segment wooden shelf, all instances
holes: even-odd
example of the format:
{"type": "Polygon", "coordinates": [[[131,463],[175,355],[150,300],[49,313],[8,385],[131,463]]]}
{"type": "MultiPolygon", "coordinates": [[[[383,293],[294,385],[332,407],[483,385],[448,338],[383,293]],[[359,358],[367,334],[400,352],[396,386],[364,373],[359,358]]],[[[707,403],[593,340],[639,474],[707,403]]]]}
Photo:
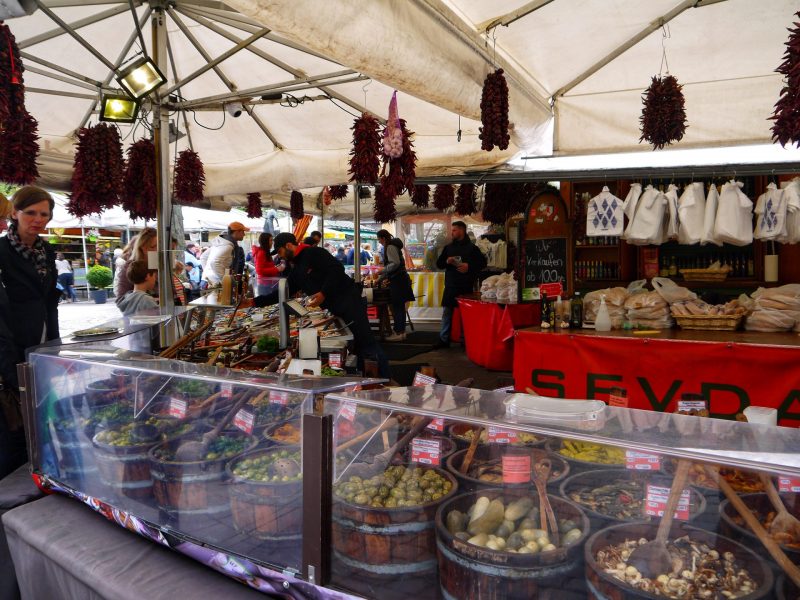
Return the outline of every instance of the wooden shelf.
{"type": "Polygon", "coordinates": [[[576,245],[575,248],[579,250],[588,249],[615,249],[615,250],[619,249],[619,245],[615,244],[616,245],[576,245]]]}

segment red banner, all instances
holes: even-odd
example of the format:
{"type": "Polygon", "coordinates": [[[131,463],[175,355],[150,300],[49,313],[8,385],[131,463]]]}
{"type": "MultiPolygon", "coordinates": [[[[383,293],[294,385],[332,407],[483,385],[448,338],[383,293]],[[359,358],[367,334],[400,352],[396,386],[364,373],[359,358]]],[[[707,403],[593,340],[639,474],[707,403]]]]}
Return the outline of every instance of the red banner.
{"type": "Polygon", "coordinates": [[[523,391],[528,387],[545,396],[578,399],[607,399],[613,388],[627,389],[628,407],[674,413],[681,395],[685,393],[701,394],[708,400],[710,415],[717,418],[732,418],[750,405],[777,408],[780,426],[800,426],[800,348],[792,346],[774,346],[725,342],[707,342],[637,338],[622,338],[526,331],[518,331],[515,336],[513,372],[516,390],[523,391]]]}

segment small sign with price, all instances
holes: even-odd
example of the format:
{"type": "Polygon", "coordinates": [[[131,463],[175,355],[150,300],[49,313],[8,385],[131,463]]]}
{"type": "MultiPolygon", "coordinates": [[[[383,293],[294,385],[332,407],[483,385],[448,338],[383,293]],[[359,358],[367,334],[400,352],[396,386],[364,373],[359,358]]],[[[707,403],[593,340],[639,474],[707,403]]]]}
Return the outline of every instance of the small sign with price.
{"type": "Polygon", "coordinates": [[[548,298],[553,298],[564,295],[562,283],[560,281],[553,283],[544,283],[539,286],[540,293],[546,293],[548,298]]]}
{"type": "Polygon", "coordinates": [[[168,414],[173,417],[175,417],[180,419],[185,418],[187,411],[187,402],[183,400],[176,398],[171,398],[169,403],[168,414]]]}
{"type": "Polygon", "coordinates": [[[625,464],[627,469],[643,471],[655,471],[660,469],[660,457],[656,455],[628,450],[626,450],[626,455],[625,464]]]}
{"type": "Polygon", "coordinates": [[[800,478],[796,478],[783,476],[779,476],[779,492],[787,492],[795,493],[800,492],[800,478]]]}
{"type": "Polygon", "coordinates": [[[618,395],[613,393],[609,395],[608,402],[608,406],[615,407],[628,408],[629,405],[627,396],[618,395]]]}
{"type": "Polygon", "coordinates": [[[355,420],[356,414],[356,404],[352,402],[343,402],[339,410],[338,416],[352,422],[355,420]]]}
{"type": "Polygon", "coordinates": [[[488,440],[490,443],[505,444],[513,443],[517,441],[517,432],[500,428],[499,427],[489,426],[487,432],[488,440]]]}
{"type": "MultiPolygon", "coordinates": [[[[648,484],[647,489],[644,508],[645,515],[659,517],[663,517],[670,491],[670,487],[664,487],[648,484]]],[[[689,519],[690,491],[687,489],[683,489],[674,514],[674,518],[685,521],[689,519]]]]}
{"type": "Polygon", "coordinates": [[[531,455],[521,455],[505,454],[502,458],[502,471],[503,483],[508,484],[522,484],[531,482],[531,455]]]}
{"type": "Polygon", "coordinates": [[[253,413],[243,409],[241,409],[236,414],[233,421],[234,426],[247,434],[251,434],[253,430],[255,418],[253,413]]]}
{"type": "Polygon", "coordinates": [[[230,399],[233,394],[233,384],[229,383],[222,383],[220,389],[220,397],[223,399],[230,399]]]}
{"type": "Polygon", "coordinates": [[[440,440],[436,440],[421,438],[414,438],[412,441],[412,454],[411,458],[412,462],[416,462],[427,465],[440,466],[441,448],[440,440]]]}
{"type": "Polygon", "coordinates": [[[289,392],[285,391],[278,391],[272,390],[269,394],[269,399],[270,403],[275,404],[286,406],[289,402],[289,392]]]}
{"type": "Polygon", "coordinates": [[[328,362],[330,367],[335,368],[341,368],[342,364],[342,355],[339,353],[332,353],[328,355],[328,362]]]}
{"type": "Polygon", "coordinates": [[[444,418],[435,418],[427,425],[427,429],[435,431],[440,432],[444,431],[445,422],[444,424],[444,418]]]}
{"type": "Polygon", "coordinates": [[[708,408],[705,400],[678,400],[678,411],[681,412],[704,411],[708,408]]]}
{"type": "Polygon", "coordinates": [[[428,376],[420,372],[416,372],[413,381],[413,387],[424,387],[428,385],[432,385],[436,383],[435,377],[428,376]]]}

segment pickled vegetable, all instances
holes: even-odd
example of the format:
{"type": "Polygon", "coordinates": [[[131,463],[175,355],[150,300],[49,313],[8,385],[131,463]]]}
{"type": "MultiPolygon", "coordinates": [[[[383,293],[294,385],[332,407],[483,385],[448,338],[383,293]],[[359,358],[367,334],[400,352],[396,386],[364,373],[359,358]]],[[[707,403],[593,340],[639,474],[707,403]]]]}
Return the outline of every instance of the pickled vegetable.
{"type": "Polygon", "coordinates": [[[275,429],[268,435],[273,439],[279,442],[287,444],[297,444],[300,442],[301,432],[300,428],[294,423],[287,423],[275,429]]]}
{"type": "Polygon", "coordinates": [[[452,491],[453,483],[436,470],[420,467],[408,467],[397,465],[388,468],[381,474],[365,480],[357,476],[350,477],[347,481],[334,485],[334,496],[346,502],[380,508],[414,507],[440,500],[452,491]]]}
{"type": "Polygon", "coordinates": [[[236,463],[232,471],[235,476],[242,479],[266,483],[283,483],[302,480],[302,473],[298,472],[294,475],[282,474],[279,469],[275,469],[275,462],[283,460],[295,461],[299,469],[300,459],[300,451],[281,450],[242,460],[236,463]]]}
{"type": "Polygon", "coordinates": [[[615,447],[566,439],[562,441],[562,446],[558,453],[567,458],[593,463],[602,464],[611,464],[616,465],[625,463],[625,454],[624,450],[615,447]]]}

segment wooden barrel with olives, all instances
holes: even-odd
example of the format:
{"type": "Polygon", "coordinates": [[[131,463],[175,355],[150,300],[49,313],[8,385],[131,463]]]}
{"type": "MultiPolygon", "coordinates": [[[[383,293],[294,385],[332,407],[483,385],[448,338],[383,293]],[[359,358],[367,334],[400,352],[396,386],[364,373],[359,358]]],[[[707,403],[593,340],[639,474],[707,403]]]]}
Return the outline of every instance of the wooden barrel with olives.
{"type": "MultiPolygon", "coordinates": [[[[561,483],[559,491],[561,496],[580,505],[588,515],[593,529],[597,530],[614,524],[652,519],[644,513],[648,484],[669,488],[673,479],[659,472],[652,473],[623,469],[607,469],[595,471],[589,471],[572,475],[561,483]]],[[[689,509],[689,521],[694,521],[706,513],[706,499],[698,490],[687,486],[690,492],[689,509]]]]}
{"type": "MultiPolygon", "coordinates": [[[[744,522],[730,502],[726,499],[720,503],[720,532],[734,539],[742,542],[750,548],[758,547],[763,553],[767,553],[761,543],[744,522]]],[[[741,499],[756,516],[769,533],[771,521],[775,514],[775,510],[765,493],[743,494],[741,499]]],[[[787,533],[780,533],[773,537],[794,564],[800,564],[800,540],[787,533]]],[[[780,495],[790,514],[796,517],[800,514],[800,494],[794,493],[781,493],[780,495]]]]}
{"type": "Polygon", "coordinates": [[[148,454],[153,482],[153,494],[160,509],[173,519],[187,523],[214,515],[227,514],[230,510],[230,502],[227,490],[223,484],[226,463],[237,456],[253,449],[259,443],[256,438],[237,431],[224,432],[209,444],[205,454],[200,460],[183,462],[176,460],[175,453],[181,443],[191,439],[200,441],[200,437],[186,437],[166,442],[151,448],[148,454]]]}
{"type": "Polygon", "coordinates": [[[502,458],[508,453],[531,456],[531,468],[540,460],[546,458],[550,460],[552,466],[548,484],[555,486],[567,477],[570,469],[567,461],[555,454],[540,448],[518,447],[496,444],[490,444],[477,447],[471,464],[467,473],[463,475],[460,470],[467,450],[461,450],[451,455],[446,461],[446,469],[455,476],[459,484],[459,489],[463,492],[480,490],[499,487],[518,488],[526,488],[535,487],[532,479],[527,483],[503,483],[503,473],[502,458]]]}
{"type": "Polygon", "coordinates": [[[445,599],[478,598],[533,598],[546,597],[555,592],[562,593],[575,583],[582,566],[582,544],[589,534],[589,522],[580,507],[570,501],[548,495],[559,530],[558,538],[541,528],[539,497],[535,490],[496,488],[461,495],[441,504],[436,516],[437,547],[440,589],[445,599]]]}
{"type": "Polygon", "coordinates": [[[587,541],[584,548],[588,597],[593,600],[625,600],[697,598],[717,598],[728,597],[740,600],[758,600],[764,598],[774,598],[773,575],[767,563],[754,552],[731,539],[678,521],[673,521],[666,545],[675,562],[680,561],[681,570],[661,575],[654,579],[647,579],[626,561],[639,543],[654,540],[659,522],[614,525],[596,532],[587,541]]]}
{"type": "Polygon", "coordinates": [[[333,536],[334,558],[348,568],[370,576],[392,578],[400,576],[416,576],[432,573],[436,567],[434,516],[439,505],[455,494],[458,485],[452,475],[439,468],[393,465],[369,479],[345,476],[333,488],[333,536]]]}
{"type": "Polygon", "coordinates": [[[226,465],[233,522],[236,529],[249,536],[276,542],[290,542],[298,544],[302,536],[302,476],[300,448],[296,446],[282,446],[247,453],[232,460],[226,465]]]}
{"type": "Polygon", "coordinates": [[[186,424],[174,428],[152,417],[146,421],[140,422],[131,422],[124,425],[98,431],[92,439],[95,460],[102,483],[117,493],[132,498],[147,498],[152,496],[152,482],[148,451],[156,444],[192,431],[192,425],[186,424]]]}

